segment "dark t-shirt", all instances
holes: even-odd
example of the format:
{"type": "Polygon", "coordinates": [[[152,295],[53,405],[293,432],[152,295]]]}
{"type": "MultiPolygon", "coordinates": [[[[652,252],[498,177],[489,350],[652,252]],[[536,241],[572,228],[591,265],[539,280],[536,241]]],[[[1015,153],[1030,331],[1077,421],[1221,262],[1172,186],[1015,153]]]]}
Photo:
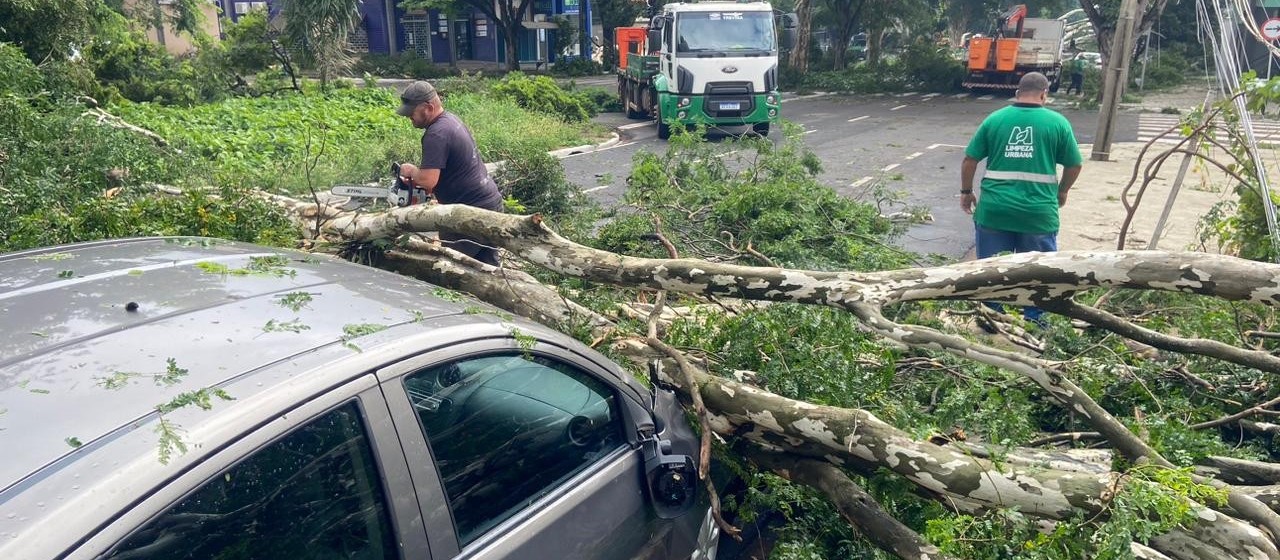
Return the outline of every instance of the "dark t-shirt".
{"type": "Polygon", "coordinates": [[[425,130],[422,139],[422,159],[419,168],[440,169],[440,176],[434,194],[440,204],[464,204],[491,210],[501,210],[503,206],[502,197],[494,181],[489,175],[481,158],[472,135],[460,119],[451,113],[445,112],[425,130]]]}

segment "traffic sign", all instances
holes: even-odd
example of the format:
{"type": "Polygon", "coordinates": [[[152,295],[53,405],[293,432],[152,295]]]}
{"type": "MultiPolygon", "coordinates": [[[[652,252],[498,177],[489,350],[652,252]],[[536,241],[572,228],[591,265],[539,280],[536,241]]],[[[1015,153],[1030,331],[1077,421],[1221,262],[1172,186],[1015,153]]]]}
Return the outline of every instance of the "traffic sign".
{"type": "Polygon", "coordinates": [[[1263,37],[1269,41],[1274,41],[1280,38],[1280,18],[1271,18],[1262,23],[1260,30],[1263,37]]]}

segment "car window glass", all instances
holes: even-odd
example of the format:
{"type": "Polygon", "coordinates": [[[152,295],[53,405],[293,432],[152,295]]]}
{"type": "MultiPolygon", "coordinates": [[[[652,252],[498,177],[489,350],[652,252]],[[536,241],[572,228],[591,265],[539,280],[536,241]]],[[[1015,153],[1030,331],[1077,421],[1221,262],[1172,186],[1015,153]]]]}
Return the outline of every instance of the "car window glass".
{"type": "Polygon", "coordinates": [[[355,403],[351,403],[334,410],[283,437],[231,467],[129,536],[105,558],[116,560],[138,558],[247,560],[274,558],[353,559],[399,558],[379,473],[355,403]]]}
{"type": "Polygon", "coordinates": [[[624,443],[622,425],[615,394],[606,383],[568,365],[539,357],[519,355],[502,355],[468,359],[422,370],[406,377],[404,384],[425,433],[446,492],[461,544],[466,544],[496,524],[504,520],[624,443]]]}

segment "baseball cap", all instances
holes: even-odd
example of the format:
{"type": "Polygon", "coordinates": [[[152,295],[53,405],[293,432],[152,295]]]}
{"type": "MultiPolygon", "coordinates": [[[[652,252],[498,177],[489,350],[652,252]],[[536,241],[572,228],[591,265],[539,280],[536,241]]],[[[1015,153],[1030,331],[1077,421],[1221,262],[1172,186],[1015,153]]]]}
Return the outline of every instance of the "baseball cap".
{"type": "Polygon", "coordinates": [[[402,102],[396,113],[401,116],[409,116],[417,105],[436,99],[437,93],[434,87],[431,83],[424,81],[415,81],[408,86],[400,95],[402,102]]]}

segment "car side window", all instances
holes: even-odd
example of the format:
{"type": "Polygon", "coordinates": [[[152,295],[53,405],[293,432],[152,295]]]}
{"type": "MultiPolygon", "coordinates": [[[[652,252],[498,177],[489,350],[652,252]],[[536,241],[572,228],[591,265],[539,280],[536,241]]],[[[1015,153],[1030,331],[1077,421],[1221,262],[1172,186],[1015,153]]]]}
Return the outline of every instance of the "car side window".
{"type": "Polygon", "coordinates": [[[465,545],[563,483],[567,479],[626,443],[616,394],[608,384],[564,363],[531,355],[497,355],[462,360],[421,370],[405,377],[404,385],[426,436],[447,496],[461,544],[465,545]]]}
{"type": "Polygon", "coordinates": [[[138,558],[197,559],[217,558],[222,560],[279,558],[352,559],[399,558],[399,553],[380,476],[358,409],[353,401],[329,412],[259,450],[223,472],[128,537],[105,557],[115,560],[138,558]]]}

